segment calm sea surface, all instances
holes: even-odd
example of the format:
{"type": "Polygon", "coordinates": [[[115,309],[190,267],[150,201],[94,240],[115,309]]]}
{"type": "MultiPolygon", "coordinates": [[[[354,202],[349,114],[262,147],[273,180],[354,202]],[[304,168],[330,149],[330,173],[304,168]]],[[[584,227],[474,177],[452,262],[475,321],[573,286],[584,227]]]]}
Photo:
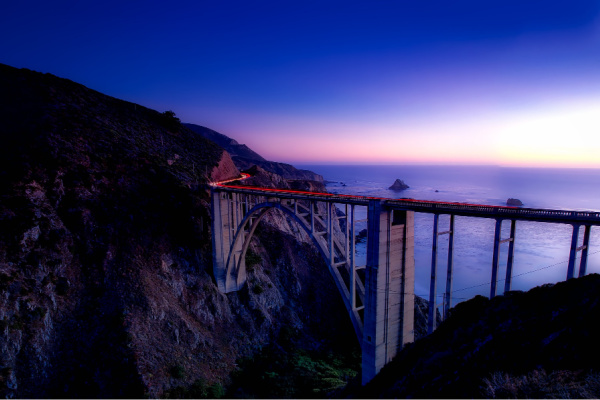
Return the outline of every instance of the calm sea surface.
{"type": "MultiPolygon", "coordinates": [[[[308,169],[324,176],[329,192],[391,198],[407,197],[416,199],[498,205],[505,205],[508,198],[518,198],[524,203],[524,207],[558,209],[600,211],[600,169],[547,169],[505,168],[485,166],[359,166],[303,165],[299,168],[308,169]],[[388,189],[398,177],[411,187],[399,193],[388,189]]],[[[517,222],[513,275],[513,290],[527,290],[537,285],[564,280],[566,276],[572,230],[570,225],[527,222],[517,222]]],[[[454,304],[477,294],[489,296],[495,220],[490,219],[463,217],[457,216],[455,220],[454,277],[454,304]]],[[[415,232],[416,294],[428,298],[431,255],[433,215],[417,213],[415,217],[415,232]]],[[[600,273],[600,229],[592,226],[588,262],[588,273],[600,273]]],[[[447,234],[438,239],[438,294],[445,290],[445,274],[447,263],[447,234]]],[[[508,244],[502,244],[500,253],[499,294],[503,291],[508,244]]],[[[441,215],[439,231],[448,230],[449,216],[441,215]]],[[[509,237],[510,221],[504,221],[502,238],[509,237]]],[[[364,248],[358,248],[357,261],[364,260],[364,248]]],[[[366,227],[366,222],[357,223],[357,230],[366,227]]],[[[365,208],[357,217],[366,218],[365,208]]],[[[580,245],[584,234],[582,227],[579,237],[580,245]]]]}

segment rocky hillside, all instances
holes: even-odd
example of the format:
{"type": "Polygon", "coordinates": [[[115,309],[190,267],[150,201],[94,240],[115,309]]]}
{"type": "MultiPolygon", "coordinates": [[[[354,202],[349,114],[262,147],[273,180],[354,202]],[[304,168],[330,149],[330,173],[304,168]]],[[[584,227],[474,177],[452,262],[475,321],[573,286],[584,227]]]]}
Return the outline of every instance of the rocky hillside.
{"type": "Polygon", "coordinates": [[[237,176],[238,170],[221,147],[182,126],[172,112],[161,113],[100,94],[81,85],[49,75],[0,65],[0,382],[0,394],[9,397],[215,397],[223,395],[240,360],[254,358],[267,343],[292,342],[297,349],[335,348],[333,341],[358,347],[334,284],[313,249],[268,226],[253,240],[248,284],[241,292],[224,295],[217,291],[212,274],[209,199],[204,182],[237,176]],[[268,252],[270,243],[277,243],[277,253],[268,252]]]}
{"type": "Polygon", "coordinates": [[[535,288],[525,293],[516,291],[490,300],[481,296],[457,305],[451,312],[450,316],[433,334],[418,341],[403,351],[366,387],[355,396],[373,398],[383,397],[405,398],[597,398],[600,394],[600,343],[597,338],[597,320],[600,315],[600,275],[595,274],[565,282],[535,288]]]}
{"type": "Polygon", "coordinates": [[[184,123],[183,125],[203,137],[210,140],[225,149],[232,157],[236,158],[240,157],[246,159],[259,161],[266,161],[264,158],[252,150],[244,144],[240,144],[235,140],[225,135],[205,127],[188,123],[184,123]]]}
{"type": "MultiPolygon", "coordinates": [[[[209,196],[205,183],[235,177],[252,150],[240,146],[233,158],[220,146],[182,125],[172,112],[162,113],[103,95],[71,81],[49,75],[0,65],[0,395],[7,397],[318,397],[336,396],[387,397],[597,397],[599,347],[593,327],[599,308],[600,277],[593,276],[488,300],[480,297],[459,305],[435,333],[410,345],[364,389],[359,388],[360,349],[347,314],[324,262],[301,229],[276,211],[258,227],[246,257],[248,284],[237,293],[219,294],[212,275],[209,196]]],[[[256,159],[246,184],[323,192],[323,183],[313,176],[308,182],[282,175],[267,161],[256,159]]],[[[424,334],[427,302],[416,298],[415,335],[424,334]]]]}
{"type": "Polygon", "coordinates": [[[230,153],[235,164],[240,170],[246,170],[256,165],[269,172],[277,174],[287,180],[308,180],[323,183],[323,177],[320,175],[308,170],[298,169],[289,164],[270,161],[266,160],[248,147],[222,134],[205,127],[193,124],[183,124],[188,128],[199,134],[203,137],[213,141],[221,146],[230,153]]]}

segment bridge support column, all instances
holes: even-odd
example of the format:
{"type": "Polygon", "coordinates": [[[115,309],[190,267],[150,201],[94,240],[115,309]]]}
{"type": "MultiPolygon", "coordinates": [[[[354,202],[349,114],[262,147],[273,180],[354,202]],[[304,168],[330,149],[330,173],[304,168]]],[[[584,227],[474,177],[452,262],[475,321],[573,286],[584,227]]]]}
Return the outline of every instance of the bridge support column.
{"type": "Polygon", "coordinates": [[[238,240],[234,248],[232,248],[232,244],[237,226],[241,220],[239,213],[239,205],[237,201],[237,197],[230,196],[229,193],[212,190],[211,193],[212,198],[211,205],[212,219],[213,261],[213,271],[218,288],[222,293],[226,293],[239,290],[243,285],[246,280],[245,264],[245,260],[240,260],[242,253],[243,241],[238,240]],[[236,268],[231,274],[227,273],[228,258],[232,257],[233,265],[239,266],[239,272],[236,268]]]}
{"type": "Polygon", "coordinates": [[[437,252],[438,230],[438,226],[439,214],[434,214],[433,230],[432,249],[431,275],[430,278],[430,291],[428,311],[428,329],[427,333],[431,334],[436,328],[437,293],[437,252]]]}
{"type": "Polygon", "coordinates": [[[589,245],[590,232],[591,226],[589,225],[585,225],[584,237],[583,242],[582,249],[582,253],[580,263],[579,277],[585,276],[586,274],[587,265],[587,261],[589,245]]]}
{"type": "Polygon", "coordinates": [[[573,227],[572,239],[569,258],[567,276],[567,280],[574,278],[575,262],[576,255],[577,251],[578,236],[580,228],[580,224],[574,224],[573,227]]]}
{"type": "Polygon", "coordinates": [[[512,280],[512,274],[514,258],[514,250],[516,227],[516,220],[512,219],[511,222],[510,234],[509,243],[507,263],[506,272],[505,287],[504,291],[505,293],[511,290],[512,280]]]}
{"type": "Polygon", "coordinates": [[[394,357],[404,344],[414,340],[414,213],[409,211],[382,210],[380,200],[369,201],[368,218],[367,259],[365,291],[364,330],[362,348],[362,383],[366,384],[394,357]]]}
{"type": "Polygon", "coordinates": [[[449,234],[448,248],[447,271],[447,276],[445,297],[444,308],[444,320],[449,314],[449,310],[451,306],[452,296],[453,267],[453,256],[454,234],[454,215],[450,215],[450,221],[448,234],[449,234]]]}
{"type": "Polygon", "coordinates": [[[436,321],[437,311],[437,260],[438,236],[449,234],[448,249],[446,285],[446,290],[444,294],[443,307],[443,313],[444,319],[448,314],[451,303],[453,264],[454,225],[454,215],[450,214],[449,231],[438,232],[439,214],[434,214],[432,248],[432,256],[430,284],[430,290],[428,310],[428,325],[427,323],[428,334],[430,334],[436,329],[437,319],[436,321]]]}
{"type": "Polygon", "coordinates": [[[496,295],[498,267],[499,263],[499,250],[501,241],[500,238],[501,233],[502,219],[496,219],[494,241],[493,254],[492,273],[491,280],[490,299],[494,298],[496,295]]]}

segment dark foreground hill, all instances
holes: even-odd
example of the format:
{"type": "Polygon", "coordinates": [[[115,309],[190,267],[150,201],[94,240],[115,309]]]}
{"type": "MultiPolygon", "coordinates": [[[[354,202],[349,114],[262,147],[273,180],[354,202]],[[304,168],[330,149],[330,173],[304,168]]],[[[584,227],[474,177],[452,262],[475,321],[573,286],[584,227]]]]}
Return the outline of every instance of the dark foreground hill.
{"type": "Polygon", "coordinates": [[[480,296],[460,304],[452,310],[451,316],[431,335],[418,341],[404,350],[360,393],[358,397],[429,398],[593,398],[600,396],[600,342],[598,338],[598,321],[600,317],[600,275],[595,274],[581,278],[535,288],[527,292],[513,292],[490,300],[480,296]]]}

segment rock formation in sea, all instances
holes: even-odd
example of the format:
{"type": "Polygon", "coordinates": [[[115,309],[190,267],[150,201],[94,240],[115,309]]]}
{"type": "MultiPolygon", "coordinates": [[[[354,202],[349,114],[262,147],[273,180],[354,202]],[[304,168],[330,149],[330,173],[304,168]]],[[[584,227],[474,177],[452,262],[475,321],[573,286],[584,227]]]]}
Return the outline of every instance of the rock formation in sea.
{"type": "Polygon", "coordinates": [[[519,199],[513,198],[509,198],[508,200],[507,198],[506,205],[509,206],[523,206],[523,204],[519,199]]]}
{"type": "Polygon", "coordinates": [[[396,179],[394,183],[388,188],[391,190],[399,191],[404,190],[409,188],[409,186],[403,181],[399,179],[396,179]]]}

